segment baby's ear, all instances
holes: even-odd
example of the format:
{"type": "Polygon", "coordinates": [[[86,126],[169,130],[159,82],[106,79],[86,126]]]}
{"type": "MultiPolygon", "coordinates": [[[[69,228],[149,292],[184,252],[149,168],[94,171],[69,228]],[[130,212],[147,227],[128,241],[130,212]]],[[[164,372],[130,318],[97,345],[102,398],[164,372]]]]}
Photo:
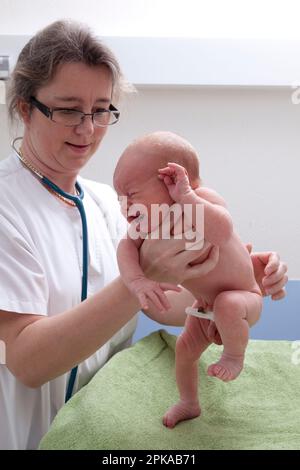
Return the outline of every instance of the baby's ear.
{"type": "Polygon", "coordinates": [[[252,244],[251,243],[247,243],[246,246],[247,249],[249,253],[250,255],[252,251],[252,244]]]}
{"type": "Polygon", "coordinates": [[[193,189],[195,189],[203,186],[203,183],[200,177],[197,177],[199,178],[193,180],[191,183],[192,190],[193,189]]]}

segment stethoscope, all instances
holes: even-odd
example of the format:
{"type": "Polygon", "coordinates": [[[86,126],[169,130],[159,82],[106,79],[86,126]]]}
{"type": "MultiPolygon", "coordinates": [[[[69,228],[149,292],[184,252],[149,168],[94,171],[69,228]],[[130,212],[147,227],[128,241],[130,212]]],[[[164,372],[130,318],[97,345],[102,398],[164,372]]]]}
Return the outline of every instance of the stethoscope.
{"type": "MultiPolygon", "coordinates": [[[[86,214],[83,203],[84,191],[80,185],[76,180],[75,187],[78,195],[67,193],[60,188],[50,180],[44,176],[27,162],[20,154],[16,147],[16,142],[23,139],[20,137],[16,137],[11,144],[12,148],[23,165],[35,175],[40,181],[43,184],[58,194],[65,198],[74,202],[80,214],[82,225],[82,242],[83,246],[82,263],[82,276],[81,297],[81,301],[84,301],[87,297],[88,271],[88,234],[86,214]]],[[[65,397],[65,403],[71,398],[73,391],[78,369],[77,365],[71,370],[65,397]]]]}

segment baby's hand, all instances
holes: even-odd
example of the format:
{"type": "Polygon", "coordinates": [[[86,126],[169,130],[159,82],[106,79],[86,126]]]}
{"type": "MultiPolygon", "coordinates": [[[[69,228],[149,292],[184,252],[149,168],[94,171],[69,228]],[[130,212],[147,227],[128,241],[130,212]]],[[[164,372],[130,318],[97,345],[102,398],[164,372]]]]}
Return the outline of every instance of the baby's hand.
{"type": "Polygon", "coordinates": [[[190,193],[192,189],[189,182],[188,174],[185,168],[178,164],[171,162],[173,163],[168,163],[167,167],[158,170],[159,174],[158,177],[164,182],[168,189],[170,195],[172,199],[176,202],[182,202],[185,196],[190,193]]]}
{"type": "Polygon", "coordinates": [[[134,295],[136,295],[140,302],[141,308],[147,310],[149,307],[149,299],[157,309],[162,312],[168,310],[171,306],[164,292],[165,291],[170,290],[180,292],[181,288],[173,284],[169,283],[160,282],[153,281],[145,277],[143,277],[130,282],[128,287],[134,295]]]}

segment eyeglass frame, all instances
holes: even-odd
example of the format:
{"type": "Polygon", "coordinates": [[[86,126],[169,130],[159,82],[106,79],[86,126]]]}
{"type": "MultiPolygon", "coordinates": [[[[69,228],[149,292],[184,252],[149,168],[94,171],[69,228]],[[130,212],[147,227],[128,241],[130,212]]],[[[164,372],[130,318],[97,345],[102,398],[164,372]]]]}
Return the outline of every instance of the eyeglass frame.
{"type": "Polygon", "coordinates": [[[69,108],[64,108],[60,107],[52,108],[52,109],[42,103],[33,96],[30,96],[30,103],[35,107],[43,114],[53,122],[64,125],[66,127],[75,127],[81,125],[86,115],[87,116],[92,116],[92,122],[94,126],[99,127],[106,127],[110,125],[116,124],[119,120],[120,114],[119,110],[110,103],[108,110],[102,110],[101,112],[87,113],[77,110],[73,110],[69,108]],[[53,111],[65,111],[75,111],[81,114],[81,118],[79,124],[69,125],[58,123],[53,120],[53,111]],[[116,121],[110,124],[106,124],[100,125],[94,122],[94,114],[104,114],[106,113],[112,113],[116,117],[116,121]]]}

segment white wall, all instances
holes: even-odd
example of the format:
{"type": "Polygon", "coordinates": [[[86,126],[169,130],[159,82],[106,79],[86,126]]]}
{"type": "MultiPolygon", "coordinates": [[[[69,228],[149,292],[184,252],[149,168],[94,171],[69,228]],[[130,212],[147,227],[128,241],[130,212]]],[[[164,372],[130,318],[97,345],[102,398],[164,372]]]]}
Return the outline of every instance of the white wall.
{"type": "MultiPolygon", "coordinates": [[[[101,148],[83,172],[84,176],[101,181],[111,183],[113,170],[118,157],[126,145],[136,136],[156,130],[172,130],[189,139],[199,152],[201,165],[201,174],[205,184],[214,188],[224,196],[243,240],[253,242],[256,250],[276,249],[289,264],[289,273],[291,278],[300,278],[300,259],[298,246],[300,238],[300,186],[299,182],[300,168],[299,148],[300,140],[300,106],[292,105],[290,97],[290,90],[207,88],[162,88],[145,87],[139,89],[139,93],[124,104],[120,123],[110,129],[101,148]]],[[[1,155],[9,152],[7,132],[1,125],[1,155]]]]}
{"type": "MultiPolygon", "coordinates": [[[[188,138],[199,151],[201,163],[201,172],[205,183],[218,191],[225,197],[243,240],[253,242],[256,250],[276,249],[289,264],[290,278],[300,278],[300,259],[298,245],[300,238],[300,186],[298,181],[300,173],[299,144],[300,136],[300,107],[291,103],[291,88],[191,87],[139,87],[139,94],[133,97],[122,107],[122,118],[119,124],[110,129],[100,150],[82,174],[86,176],[110,183],[113,169],[118,156],[131,139],[140,134],[160,129],[172,130],[188,138]]],[[[102,0],[82,2],[74,1],[25,1],[0,0],[0,34],[32,34],[38,29],[53,20],[72,12],[71,16],[88,22],[93,26],[99,23],[99,34],[105,35],[124,34],[141,34],[140,26],[144,25],[144,32],[149,33],[141,19],[148,16],[154,23],[155,15],[161,12],[168,13],[166,6],[169,0],[142,2],[146,9],[142,10],[140,0],[102,0]],[[151,2],[155,9],[149,10],[151,2]],[[159,11],[158,4],[163,5],[159,11]]],[[[4,108],[0,105],[0,159],[9,152],[9,138],[4,108]]],[[[166,31],[170,34],[176,23],[165,21],[166,31]]],[[[297,18],[293,9],[287,10],[292,18],[297,18]]],[[[188,12],[187,1],[183,13],[188,12]]],[[[158,22],[163,27],[162,17],[158,22]]],[[[191,27],[191,33],[196,30],[191,27]]]]}
{"type": "Polygon", "coordinates": [[[62,17],[68,17],[89,23],[94,30],[100,35],[109,36],[196,37],[209,38],[263,38],[300,39],[299,18],[300,5],[298,0],[167,0],[15,0],[0,0],[0,34],[16,34],[23,35],[32,34],[52,21],[62,17]]]}
{"type": "Polygon", "coordinates": [[[156,130],[172,130],[189,139],[199,152],[201,165],[201,175],[205,184],[214,188],[224,196],[243,240],[253,242],[256,250],[276,249],[289,264],[289,273],[291,278],[300,278],[300,258],[298,248],[300,237],[300,186],[299,182],[300,168],[299,148],[300,140],[300,106],[292,105],[289,90],[197,88],[155,88],[147,87],[139,89],[139,94],[130,100],[123,111],[121,122],[110,130],[101,149],[83,172],[85,176],[111,182],[112,173],[118,157],[130,140],[138,135],[156,130]]]}

